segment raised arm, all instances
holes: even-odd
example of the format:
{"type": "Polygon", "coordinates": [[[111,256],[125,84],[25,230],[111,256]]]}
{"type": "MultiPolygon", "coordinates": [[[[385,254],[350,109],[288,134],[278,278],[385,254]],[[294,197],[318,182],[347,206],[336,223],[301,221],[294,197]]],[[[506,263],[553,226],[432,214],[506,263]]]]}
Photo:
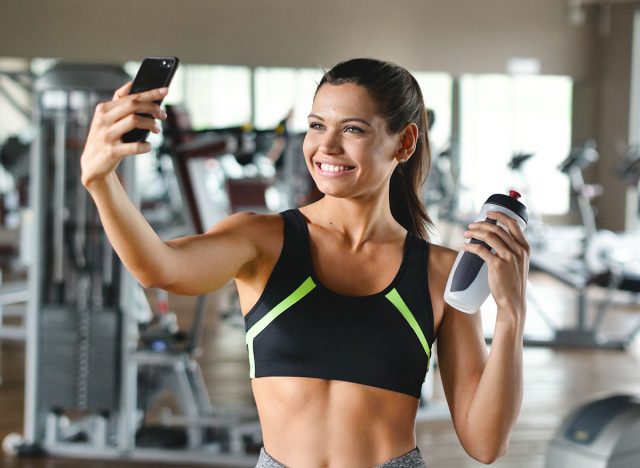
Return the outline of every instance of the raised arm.
{"type": "MultiPolygon", "coordinates": [[[[488,354],[484,343],[480,313],[469,315],[445,304],[445,311],[438,337],[438,356],[443,384],[455,428],[462,445],[469,455],[483,463],[491,463],[506,452],[511,432],[520,411],[523,391],[522,351],[523,331],[526,312],[525,288],[528,271],[529,247],[517,224],[505,215],[493,214],[492,218],[496,219],[508,227],[509,231],[489,223],[476,223],[465,237],[473,237],[484,241],[496,250],[495,255],[477,244],[465,244],[465,249],[478,254],[489,264],[489,285],[497,305],[497,318],[491,348],[488,354]]],[[[451,265],[456,257],[452,254],[450,259],[451,265]]]]}
{"type": "Polygon", "coordinates": [[[146,128],[156,133],[161,131],[153,119],[141,117],[135,113],[148,113],[157,118],[166,118],[158,105],[152,102],[161,98],[167,91],[155,90],[131,96],[127,96],[129,83],[116,92],[112,101],[99,104],[96,110],[81,161],[83,182],[96,204],[103,226],[111,244],[125,266],[144,287],[159,287],[180,294],[202,294],[216,289],[224,285],[257,258],[257,249],[253,240],[258,216],[248,213],[241,213],[228,217],[202,235],[185,237],[166,242],[161,239],[130,200],[114,171],[125,156],[148,152],[149,143],[121,143],[121,135],[134,128],[146,128]]]}

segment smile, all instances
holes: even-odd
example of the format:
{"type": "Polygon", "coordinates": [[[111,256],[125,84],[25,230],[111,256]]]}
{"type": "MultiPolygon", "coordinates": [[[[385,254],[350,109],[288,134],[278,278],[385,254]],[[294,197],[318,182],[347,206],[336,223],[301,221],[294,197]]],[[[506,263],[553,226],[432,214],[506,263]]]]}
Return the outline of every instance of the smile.
{"type": "Polygon", "coordinates": [[[318,172],[323,175],[336,176],[351,172],[356,168],[352,166],[337,166],[324,163],[315,163],[315,165],[319,170],[318,172]]]}

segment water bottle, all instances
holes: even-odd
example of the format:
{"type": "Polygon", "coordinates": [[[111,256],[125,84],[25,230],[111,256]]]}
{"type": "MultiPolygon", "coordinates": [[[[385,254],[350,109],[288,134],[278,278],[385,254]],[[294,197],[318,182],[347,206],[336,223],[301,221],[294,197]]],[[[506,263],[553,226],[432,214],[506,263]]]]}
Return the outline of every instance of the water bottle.
{"type": "MultiPolygon", "coordinates": [[[[488,267],[485,261],[474,253],[462,250],[458,254],[448,279],[444,296],[445,301],[454,308],[467,313],[475,313],[490,294],[488,282],[488,267]]],[[[491,211],[504,213],[517,221],[522,231],[526,228],[528,217],[527,208],[518,200],[521,196],[516,190],[510,190],[508,196],[503,194],[492,194],[483,205],[480,213],[475,221],[484,221],[504,227],[501,223],[487,217],[487,212],[491,211]]],[[[496,253],[486,243],[474,238],[469,241],[475,244],[480,244],[493,253],[496,253]]]]}

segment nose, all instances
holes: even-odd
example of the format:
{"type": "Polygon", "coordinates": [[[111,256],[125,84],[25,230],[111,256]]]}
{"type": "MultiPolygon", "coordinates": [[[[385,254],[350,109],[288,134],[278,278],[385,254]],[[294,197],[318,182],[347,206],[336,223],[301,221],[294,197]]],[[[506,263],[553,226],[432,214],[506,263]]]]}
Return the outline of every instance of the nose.
{"type": "Polygon", "coordinates": [[[325,154],[339,154],[342,150],[341,141],[339,132],[328,130],[321,135],[321,139],[319,147],[320,151],[325,154]]]}

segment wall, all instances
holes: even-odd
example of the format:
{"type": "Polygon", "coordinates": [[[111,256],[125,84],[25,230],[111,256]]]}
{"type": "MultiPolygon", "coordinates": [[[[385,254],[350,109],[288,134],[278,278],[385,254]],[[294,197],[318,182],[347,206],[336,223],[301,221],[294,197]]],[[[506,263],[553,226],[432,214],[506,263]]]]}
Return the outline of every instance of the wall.
{"type": "Polygon", "coordinates": [[[560,0],[327,0],[320,1],[290,0],[3,0],[0,12],[0,56],[29,57],[64,57],[77,60],[117,62],[140,59],[143,55],[160,54],[178,55],[185,62],[200,63],[309,67],[329,66],[341,59],[354,56],[374,56],[395,61],[413,70],[444,71],[456,74],[467,72],[504,72],[506,60],[513,56],[537,57],[541,62],[543,73],[590,77],[592,55],[588,45],[593,32],[590,26],[572,26],[567,22],[565,2],[560,0]]]}
{"type": "Polygon", "coordinates": [[[610,34],[599,39],[598,61],[596,63],[598,89],[597,136],[600,158],[596,168],[595,178],[605,189],[604,193],[597,201],[598,213],[597,224],[602,228],[618,231],[625,230],[626,187],[613,175],[613,167],[622,155],[621,153],[629,142],[629,133],[631,58],[634,5],[617,5],[612,10],[610,34]]]}
{"type": "Polygon", "coordinates": [[[575,139],[596,135],[601,153],[601,162],[588,174],[605,186],[605,193],[598,202],[600,210],[598,221],[603,228],[620,229],[624,226],[624,188],[611,174],[611,167],[619,156],[615,141],[626,143],[628,136],[629,87],[632,5],[613,5],[611,32],[608,37],[597,37],[595,7],[590,8],[587,25],[574,26],[567,21],[566,2],[559,0],[326,0],[321,2],[305,0],[56,0],[3,0],[0,10],[0,57],[63,57],[70,60],[116,62],[140,59],[143,55],[164,54],[178,55],[184,62],[227,64],[306,67],[329,66],[342,59],[354,56],[374,56],[395,61],[413,70],[444,71],[457,75],[462,73],[504,72],[507,59],[514,56],[535,57],[541,61],[542,73],[571,75],[576,79],[573,125],[575,139]]]}

